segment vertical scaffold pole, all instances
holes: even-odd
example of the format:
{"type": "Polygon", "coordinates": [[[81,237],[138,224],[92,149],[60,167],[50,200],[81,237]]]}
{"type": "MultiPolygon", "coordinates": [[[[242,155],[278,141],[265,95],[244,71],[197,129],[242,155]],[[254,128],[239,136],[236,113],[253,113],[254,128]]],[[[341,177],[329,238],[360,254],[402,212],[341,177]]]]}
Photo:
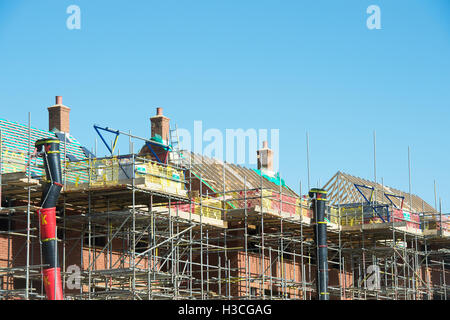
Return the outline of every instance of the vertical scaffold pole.
{"type": "MultiPolygon", "coordinates": [[[[30,186],[31,174],[31,118],[31,114],[29,111],[28,116],[28,146],[27,150],[28,162],[27,174],[28,182],[28,188],[27,192],[28,196],[27,207],[27,236],[26,269],[26,288],[25,299],[28,300],[29,298],[29,286],[30,288],[29,279],[30,257],[30,212],[31,190],[30,186]]],[[[0,172],[1,174],[1,169],[0,172]]]]}
{"type": "Polygon", "coordinates": [[[306,132],[306,136],[307,158],[307,167],[308,185],[308,190],[310,190],[310,166],[309,149],[309,136],[308,132],[306,132]]]}

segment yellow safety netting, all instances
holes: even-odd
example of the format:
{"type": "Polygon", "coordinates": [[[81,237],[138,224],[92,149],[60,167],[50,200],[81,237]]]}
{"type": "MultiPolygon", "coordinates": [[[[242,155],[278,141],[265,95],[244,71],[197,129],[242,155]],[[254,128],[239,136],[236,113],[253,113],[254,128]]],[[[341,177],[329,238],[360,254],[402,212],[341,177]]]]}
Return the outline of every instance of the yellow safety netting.
{"type": "Polygon", "coordinates": [[[344,208],[338,208],[340,209],[333,208],[337,215],[339,221],[339,216],[340,218],[340,225],[345,226],[351,226],[356,225],[363,224],[363,207],[361,206],[356,206],[358,207],[344,208]]]}
{"type": "Polygon", "coordinates": [[[339,225],[340,223],[339,214],[339,210],[337,208],[331,207],[329,209],[329,214],[328,218],[331,223],[339,225]]]}
{"type": "Polygon", "coordinates": [[[137,178],[144,177],[146,186],[151,186],[155,189],[172,193],[177,194],[185,193],[184,175],[183,171],[170,166],[166,166],[153,162],[144,162],[146,163],[137,164],[136,167],[137,178]]]}
{"type": "Polygon", "coordinates": [[[169,166],[163,165],[150,161],[136,161],[133,167],[132,159],[112,157],[111,158],[95,159],[90,159],[82,161],[70,162],[66,162],[66,183],[72,184],[76,187],[82,184],[87,184],[91,186],[107,186],[121,184],[129,184],[134,175],[135,179],[143,178],[146,186],[158,191],[163,191],[178,194],[185,194],[184,175],[182,170],[169,166]]]}
{"type": "Polygon", "coordinates": [[[19,152],[11,150],[8,148],[4,147],[3,146],[1,155],[2,167],[2,173],[22,172],[27,170],[26,169],[27,159],[27,155],[23,152],[19,152]]]}
{"type": "Polygon", "coordinates": [[[363,206],[358,206],[354,207],[342,207],[340,208],[330,207],[330,222],[331,222],[345,226],[350,226],[359,225],[365,223],[381,223],[382,221],[376,213],[369,214],[363,212],[363,206]]]}
{"type": "Polygon", "coordinates": [[[194,213],[206,217],[216,219],[222,219],[222,215],[223,201],[217,199],[211,198],[201,197],[203,198],[197,197],[192,200],[196,203],[195,204],[194,213]]]}
{"type": "Polygon", "coordinates": [[[421,217],[421,221],[422,229],[425,230],[437,230],[450,231],[450,223],[447,215],[442,215],[442,219],[439,214],[434,214],[436,215],[425,215],[421,217]]]}

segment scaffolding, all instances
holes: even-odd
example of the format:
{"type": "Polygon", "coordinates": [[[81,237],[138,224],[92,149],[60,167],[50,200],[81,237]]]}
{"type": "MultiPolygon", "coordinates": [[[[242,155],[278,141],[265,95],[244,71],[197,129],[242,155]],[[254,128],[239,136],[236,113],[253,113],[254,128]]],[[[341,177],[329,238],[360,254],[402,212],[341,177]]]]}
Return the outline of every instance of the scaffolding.
{"type": "MultiPolygon", "coordinates": [[[[176,161],[163,163],[133,152],[133,144],[130,139],[130,154],[72,161],[62,160],[64,186],[57,209],[57,223],[64,299],[316,299],[317,274],[314,229],[315,223],[309,199],[303,195],[301,183],[297,195],[280,183],[269,186],[263,174],[259,171],[259,185],[249,184],[245,174],[237,174],[224,163],[189,153],[177,152],[176,161]],[[192,169],[213,164],[218,187],[212,188],[204,171],[192,169]]],[[[428,211],[401,213],[395,204],[387,205],[373,201],[365,202],[356,201],[351,205],[340,203],[327,205],[329,287],[330,299],[394,299],[447,299],[449,291],[449,229],[448,214],[428,211]]],[[[23,166],[23,171],[0,174],[2,204],[0,240],[2,244],[2,258],[0,272],[2,299],[45,299],[41,277],[41,250],[36,211],[39,207],[42,176],[30,174],[42,171],[39,163],[32,156],[31,133],[28,137],[27,163],[20,157],[4,156],[0,131],[0,167],[15,161],[23,166]]]]}

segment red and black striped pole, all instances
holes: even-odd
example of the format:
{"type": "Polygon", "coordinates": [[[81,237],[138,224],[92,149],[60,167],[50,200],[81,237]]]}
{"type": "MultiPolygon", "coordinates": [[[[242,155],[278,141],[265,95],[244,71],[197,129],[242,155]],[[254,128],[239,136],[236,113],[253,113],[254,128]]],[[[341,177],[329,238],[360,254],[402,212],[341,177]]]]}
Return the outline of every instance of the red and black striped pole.
{"type": "Polygon", "coordinates": [[[315,226],[315,235],[317,252],[316,257],[318,274],[317,283],[317,292],[319,300],[329,300],[328,283],[328,270],[327,233],[325,217],[326,203],[326,191],[322,189],[314,189],[316,188],[310,190],[309,197],[312,198],[312,204],[314,212],[315,226]]]}
{"type": "Polygon", "coordinates": [[[42,156],[45,168],[46,178],[42,194],[41,207],[38,211],[40,226],[40,230],[42,246],[43,262],[44,266],[43,271],[43,280],[46,293],[48,300],[63,300],[63,296],[61,278],[61,273],[58,260],[56,222],[56,204],[62,188],[62,183],[61,164],[59,146],[61,141],[54,139],[43,139],[36,141],[35,145],[37,149],[38,155],[42,156]]]}

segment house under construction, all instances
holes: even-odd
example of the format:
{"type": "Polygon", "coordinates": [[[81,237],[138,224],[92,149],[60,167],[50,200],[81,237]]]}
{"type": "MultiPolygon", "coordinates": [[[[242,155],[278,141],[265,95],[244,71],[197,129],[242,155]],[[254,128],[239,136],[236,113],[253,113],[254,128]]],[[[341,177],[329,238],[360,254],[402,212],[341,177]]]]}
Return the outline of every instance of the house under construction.
{"type": "Polygon", "coordinates": [[[314,189],[305,194],[289,187],[273,169],[273,152],[265,142],[258,152],[258,169],[252,169],[221,161],[180,149],[177,132],[161,109],[151,119],[151,137],[147,139],[106,127],[93,126],[112,155],[100,158],[81,145],[69,130],[69,109],[58,96],[55,105],[49,108],[49,131],[0,119],[0,295],[2,299],[242,299],[424,300],[448,298],[450,277],[450,222],[447,215],[414,195],[338,171],[321,189],[314,189]],[[130,138],[130,154],[118,154],[115,148],[120,135],[130,138]],[[43,220],[45,212],[54,212],[54,225],[43,220]],[[114,135],[113,144],[106,141],[105,132],[114,135]],[[57,202],[49,206],[49,198],[57,202]]]}

